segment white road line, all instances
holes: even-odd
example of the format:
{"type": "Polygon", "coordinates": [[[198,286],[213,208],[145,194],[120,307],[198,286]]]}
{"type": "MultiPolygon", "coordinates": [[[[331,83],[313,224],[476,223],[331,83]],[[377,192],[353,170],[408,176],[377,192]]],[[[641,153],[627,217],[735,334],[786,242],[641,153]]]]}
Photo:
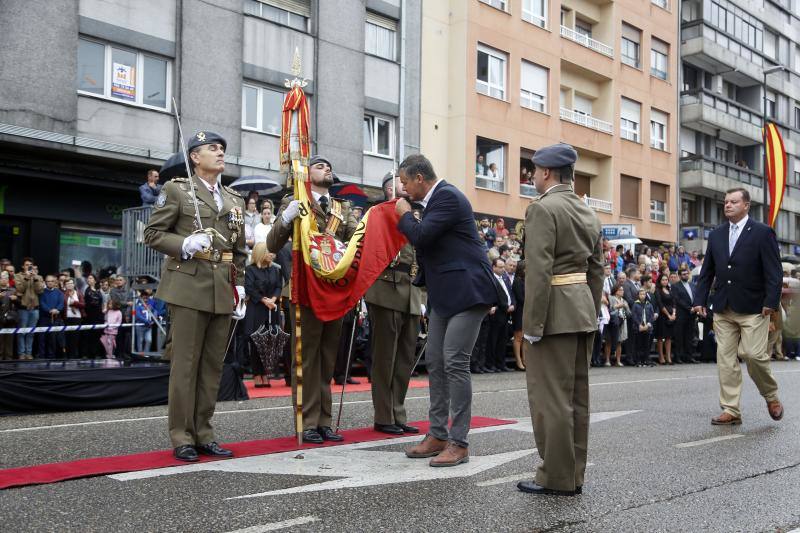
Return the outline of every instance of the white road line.
{"type": "Polygon", "coordinates": [[[227,533],[260,533],[278,530],[296,526],[303,525],[319,521],[320,519],[314,516],[305,516],[273,523],[271,523],[253,526],[229,532],[227,533]]]}
{"type": "Polygon", "coordinates": [[[730,435],[726,435],[695,441],[677,444],[674,445],[674,447],[679,448],[686,448],[698,446],[716,442],[730,440],[746,436],[742,434],[732,434],[730,435]]]}

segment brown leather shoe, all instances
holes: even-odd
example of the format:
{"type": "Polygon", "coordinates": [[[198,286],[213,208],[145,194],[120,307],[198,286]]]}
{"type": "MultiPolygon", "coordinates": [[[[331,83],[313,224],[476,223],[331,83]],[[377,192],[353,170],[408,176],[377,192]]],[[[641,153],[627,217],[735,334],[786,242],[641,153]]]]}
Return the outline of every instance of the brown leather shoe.
{"type": "Polygon", "coordinates": [[[719,416],[712,418],[711,423],[713,425],[741,425],[742,421],[741,417],[736,417],[726,412],[724,412],[719,416]]]}
{"type": "Polygon", "coordinates": [[[775,400],[767,402],[768,411],[772,419],[776,421],[781,420],[783,416],[784,412],[783,406],[779,400],[775,400]]]}
{"type": "Polygon", "coordinates": [[[410,458],[426,458],[436,456],[447,447],[448,441],[438,439],[430,435],[426,435],[422,442],[405,450],[406,456],[410,458]]]}
{"type": "Polygon", "coordinates": [[[469,462],[469,456],[468,449],[460,446],[453,443],[449,442],[444,450],[431,460],[429,464],[433,467],[448,467],[469,462]]]}

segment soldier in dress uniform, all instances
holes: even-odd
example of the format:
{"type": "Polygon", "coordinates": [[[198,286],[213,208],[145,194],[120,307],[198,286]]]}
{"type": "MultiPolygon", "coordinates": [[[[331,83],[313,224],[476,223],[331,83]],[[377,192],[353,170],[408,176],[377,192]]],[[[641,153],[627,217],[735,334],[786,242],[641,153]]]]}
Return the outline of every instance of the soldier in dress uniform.
{"type": "MultiPolygon", "coordinates": [[[[300,305],[300,314],[302,341],[303,409],[303,442],[320,444],[325,440],[340,441],[344,438],[331,429],[332,399],[330,385],[334,370],[342,327],[342,319],[324,322],[318,319],[310,308],[300,305]]],[[[356,230],[358,223],[351,211],[349,202],[330,197],[329,190],[333,182],[332,165],[328,159],[316,154],[309,159],[308,171],[312,195],[310,203],[320,230],[333,234],[335,238],[344,243],[350,239],[356,230]]],[[[268,250],[280,250],[292,235],[294,219],[299,215],[300,202],[289,195],[284,198],[272,228],[267,237],[268,250]]],[[[296,402],[296,374],[292,372],[293,402],[296,402]]],[[[293,303],[290,313],[293,319],[295,311],[293,303]]]]}
{"type": "Polygon", "coordinates": [[[540,194],[527,208],[525,224],[525,256],[528,272],[536,274],[526,276],[523,327],[528,395],[537,449],[542,461],[533,480],[517,484],[520,491],[537,494],[575,495],[581,493],[586,465],[589,421],[589,395],[588,372],[600,304],[603,281],[603,263],[601,225],[596,215],[573,191],[572,184],[577,152],[566,143],[540,148],[532,159],[535,168],[534,185],[540,194]]]}
{"type": "MultiPolygon", "coordinates": [[[[412,281],[416,276],[418,268],[414,248],[407,243],[392,262],[382,273],[366,293],[365,297],[368,307],[371,324],[372,344],[372,397],[374,409],[374,428],[378,431],[390,434],[419,433],[419,429],[408,425],[404,403],[416,357],[416,345],[425,294],[422,288],[412,285],[412,281]]],[[[383,187],[386,200],[406,195],[398,178],[391,172],[384,177],[383,187]]]]}
{"type": "Polygon", "coordinates": [[[236,294],[243,299],[244,266],[247,255],[245,246],[243,220],[244,202],[237,192],[221,184],[219,179],[224,169],[225,138],[208,131],[196,133],[190,140],[186,149],[195,173],[191,178],[177,177],[165,184],[156,201],[144,234],[145,242],[152,248],[167,255],[156,297],[168,303],[171,322],[171,338],[164,355],[171,360],[168,414],[169,433],[177,460],[198,461],[198,453],[229,458],[233,453],[217,445],[210,420],[214,413],[236,294]],[[205,232],[197,232],[196,209],[205,232]],[[197,205],[193,201],[192,186],[195,190],[197,205]]]}

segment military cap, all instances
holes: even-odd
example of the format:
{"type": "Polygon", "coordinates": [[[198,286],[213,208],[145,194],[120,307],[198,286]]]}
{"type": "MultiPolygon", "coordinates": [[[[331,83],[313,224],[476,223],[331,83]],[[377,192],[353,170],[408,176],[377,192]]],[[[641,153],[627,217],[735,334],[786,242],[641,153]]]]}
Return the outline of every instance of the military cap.
{"type": "Polygon", "coordinates": [[[543,168],[559,168],[574,164],[577,159],[577,152],[571,145],[563,143],[556,144],[544,147],[537,150],[532,158],[533,165],[543,168]]]}
{"type": "Polygon", "coordinates": [[[227,142],[222,136],[216,133],[208,131],[200,131],[191,137],[188,143],[187,150],[189,152],[201,146],[209,144],[221,144],[226,151],[227,147],[227,142]]]}
{"type": "Polygon", "coordinates": [[[309,167],[321,162],[327,163],[329,167],[333,170],[333,166],[329,159],[323,156],[317,154],[317,155],[312,156],[309,160],[308,165],[309,167]]]}
{"type": "Polygon", "coordinates": [[[382,183],[382,188],[386,183],[390,181],[395,177],[394,172],[389,171],[383,178],[382,183]]]}

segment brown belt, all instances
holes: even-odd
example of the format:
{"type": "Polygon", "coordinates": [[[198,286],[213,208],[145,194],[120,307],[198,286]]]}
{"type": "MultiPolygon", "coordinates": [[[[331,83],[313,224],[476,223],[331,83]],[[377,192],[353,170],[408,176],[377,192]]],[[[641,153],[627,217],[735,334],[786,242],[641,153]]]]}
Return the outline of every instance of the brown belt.
{"type": "Polygon", "coordinates": [[[553,275],[551,282],[551,286],[556,286],[578,284],[583,284],[587,283],[586,273],[573,273],[569,274],[561,274],[553,275]]]}
{"type": "Polygon", "coordinates": [[[193,258],[198,259],[206,260],[211,262],[220,263],[233,263],[233,256],[232,252],[223,252],[213,249],[205,251],[197,252],[193,255],[193,258]]]}

